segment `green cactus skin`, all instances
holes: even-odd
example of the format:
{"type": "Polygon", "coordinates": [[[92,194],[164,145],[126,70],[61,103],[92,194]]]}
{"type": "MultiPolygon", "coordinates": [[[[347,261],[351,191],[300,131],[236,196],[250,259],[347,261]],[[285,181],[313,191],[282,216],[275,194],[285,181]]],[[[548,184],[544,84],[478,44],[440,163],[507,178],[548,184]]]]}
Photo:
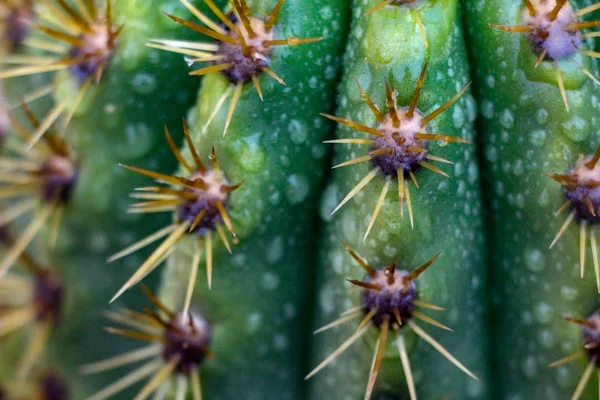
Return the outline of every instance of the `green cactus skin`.
{"type": "MultiPolygon", "coordinates": [[[[163,142],[163,124],[180,124],[182,116],[193,102],[199,79],[187,76],[187,66],[182,59],[145,47],[145,39],[173,31],[173,25],[160,11],[175,12],[184,16],[184,8],[174,1],[136,1],[114,1],[113,14],[116,24],[126,23],[119,40],[118,49],[98,86],[91,87],[70,124],[66,136],[80,159],[80,177],[70,202],[65,210],[56,250],[45,249],[44,253],[51,253],[51,261],[68,287],[64,314],[47,347],[44,362],[49,365],[59,365],[73,385],[71,396],[79,399],[112,381],[120,371],[86,379],[78,373],[79,366],[129,348],[130,342],[112,337],[109,341],[101,329],[105,322],[100,312],[105,309],[112,294],[138,264],[141,254],[111,265],[106,265],[107,258],[139,237],[143,237],[168,221],[168,215],[147,218],[126,212],[129,201],[127,197],[131,189],[142,184],[144,179],[119,168],[118,161],[150,168],[173,168],[174,162],[163,142]]],[[[59,100],[74,97],[77,90],[68,79],[56,85],[54,97],[59,100]]],[[[0,376],[7,379],[13,376],[14,361],[2,356],[0,363],[0,376]]],[[[122,300],[117,305],[136,307],[142,304],[140,295],[122,300]]],[[[187,35],[184,28],[180,35],[187,35]]]]}
{"type": "MultiPolygon", "coordinates": [[[[548,370],[548,364],[580,349],[582,338],[581,327],[562,321],[561,316],[586,317],[597,308],[598,302],[589,246],[585,279],[579,278],[579,224],[573,223],[552,250],[548,248],[565,219],[567,212],[556,218],[553,214],[565,201],[563,191],[557,183],[546,177],[544,173],[566,173],[578,158],[578,153],[591,154],[598,142],[597,89],[571,62],[560,63],[571,109],[570,114],[565,110],[556,81],[547,77],[552,68],[544,63],[535,71],[534,66],[536,56],[526,39],[517,34],[493,30],[487,24],[519,25],[522,5],[512,0],[465,1],[467,23],[482,117],[487,201],[489,206],[489,236],[493,290],[493,347],[494,385],[499,399],[563,399],[571,396],[584,369],[584,360],[548,370]]],[[[598,398],[597,384],[590,383],[582,399],[598,398]]],[[[572,2],[575,9],[585,2],[572,2]]],[[[584,65],[589,66],[589,60],[584,59],[584,65]]],[[[591,70],[597,76],[597,68],[591,70]]]]}
{"type": "MultiPolygon", "coordinates": [[[[394,182],[370,237],[363,243],[364,234],[384,181],[379,175],[334,216],[329,216],[336,205],[373,167],[368,163],[335,170],[332,183],[326,190],[321,209],[321,217],[328,225],[324,231],[317,271],[317,291],[313,308],[315,315],[313,327],[318,328],[338,318],[339,314],[359,304],[359,291],[351,290],[346,278],[362,279],[364,273],[344,250],[340,240],[344,241],[373,267],[388,266],[394,256],[398,255],[398,268],[412,270],[439,252],[443,252],[438,261],[415,281],[420,299],[445,307],[447,311],[437,314],[427,313],[456,331],[450,334],[420,322],[421,327],[438,340],[459,360],[476,374],[480,382],[470,379],[425,342],[410,332],[406,334],[407,347],[419,398],[436,399],[448,396],[458,399],[488,399],[486,303],[485,297],[486,277],[483,226],[477,162],[473,146],[450,144],[444,147],[431,143],[431,154],[455,161],[455,166],[444,168],[452,176],[449,180],[422,168],[416,173],[421,189],[410,186],[416,228],[412,231],[407,214],[401,221],[398,203],[397,186],[394,182]]],[[[399,92],[398,105],[409,105],[423,64],[429,55],[429,67],[418,108],[427,114],[446,102],[468,83],[468,69],[456,0],[424,1],[418,8],[427,32],[429,50],[425,49],[422,37],[409,10],[390,6],[367,17],[361,16],[378,1],[354,2],[354,18],[346,55],[341,104],[336,116],[353,120],[371,127],[377,123],[361,98],[356,79],[377,105],[385,104],[385,78],[399,92]]],[[[364,396],[378,330],[372,329],[367,336],[348,349],[339,359],[309,380],[309,399],[358,399],[364,396]]],[[[476,114],[474,99],[468,93],[432,123],[431,131],[474,140],[473,124],[476,114]]],[[[398,351],[393,342],[395,335],[390,330],[387,347],[376,385],[373,398],[384,393],[400,398],[409,398],[398,351]]],[[[312,341],[311,369],[324,359],[356,330],[358,322],[346,324],[315,336],[312,341]]],[[[336,145],[336,164],[364,154],[365,149],[350,145],[336,145]]],[[[365,138],[365,134],[343,127],[338,130],[338,138],[365,138]]]]}
{"type": "MultiPolygon", "coordinates": [[[[325,37],[322,41],[295,47],[278,47],[273,53],[269,67],[288,84],[284,87],[263,73],[259,77],[264,99],[262,103],[251,82],[246,84],[227,134],[223,138],[223,129],[228,112],[228,99],[204,135],[202,129],[229,84],[220,73],[207,75],[203,81],[197,106],[189,117],[194,142],[202,159],[206,161],[213,145],[224,173],[232,184],[245,179],[244,185],[231,195],[227,208],[240,242],[229,255],[219,239],[215,240],[212,291],[207,286],[204,251],[201,257],[192,308],[206,318],[214,332],[210,347],[216,358],[203,363],[201,375],[203,393],[211,400],[242,398],[246,400],[292,400],[302,398],[302,382],[306,343],[302,327],[308,324],[309,285],[315,246],[317,201],[327,169],[327,146],[321,143],[333,133],[333,125],[320,117],[319,112],[333,112],[338,69],[345,42],[349,8],[344,0],[307,1],[287,0],[280,10],[275,27],[278,37],[325,37]]],[[[181,307],[184,301],[195,239],[187,238],[177,245],[164,270],[161,297],[173,310],[181,307]]],[[[248,1],[252,15],[265,16],[276,2],[248,1]]]]}

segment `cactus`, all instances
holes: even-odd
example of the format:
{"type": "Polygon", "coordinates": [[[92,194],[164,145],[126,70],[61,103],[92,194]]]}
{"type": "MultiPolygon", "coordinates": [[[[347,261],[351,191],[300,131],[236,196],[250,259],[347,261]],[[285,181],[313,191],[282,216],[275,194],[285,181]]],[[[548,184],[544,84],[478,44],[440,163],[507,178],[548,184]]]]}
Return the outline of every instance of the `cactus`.
{"type": "MultiPolygon", "coordinates": [[[[391,391],[406,398],[424,397],[434,399],[450,394],[459,398],[486,398],[488,383],[486,356],[487,335],[483,288],[486,277],[481,204],[474,148],[466,144],[474,139],[473,118],[467,107],[475,102],[466,92],[468,81],[464,42],[461,34],[457,2],[438,2],[420,11],[429,47],[415,28],[413,14],[409,8],[384,9],[362,17],[372,3],[359,8],[351,33],[346,57],[341,106],[335,119],[343,125],[334,141],[337,145],[336,168],[323,208],[324,220],[330,220],[329,214],[338,210],[324,232],[317,281],[319,301],[316,305],[316,329],[348,309],[356,311],[343,317],[365,317],[358,330],[367,337],[354,345],[329,371],[320,372],[309,387],[311,399],[317,399],[326,391],[331,399],[369,397],[371,392],[391,391]],[[366,290],[359,298],[343,279],[357,277],[352,258],[358,255],[345,251],[341,239],[369,265],[367,282],[374,282],[396,256],[400,277],[388,282],[403,281],[403,273],[412,278],[403,282],[410,288],[404,295],[401,288],[396,312],[372,297],[395,291],[392,287],[350,281],[366,290]],[[437,262],[409,285],[418,274],[407,273],[441,251],[437,262]],[[422,323],[449,330],[447,320],[457,332],[445,334],[422,328],[422,323]],[[390,40],[385,52],[380,48],[362,45],[385,37],[390,40]],[[379,330],[377,357],[373,357],[377,329],[364,325],[371,317],[379,330]],[[453,176],[433,165],[456,164],[453,176]],[[455,234],[471,238],[471,244],[459,247],[455,234]],[[455,72],[451,78],[443,75],[449,58],[455,72]],[[468,211],[454,198],[465,195],[470,207],[468,211]],[[453,319],[439,312],[440,306],[455,314],[453,319]],[[399,46],[402,37],[414,46],[399,46]],[[384,334],[388,332],[390,345],[386,350],[384,334]],[[338,384],[346,376],[352,377],[351,382],[338,384]],[[475,275],[482,285],[471,286],[475,275]],[[371,147],[364,146],[365,139],[373,139],[371,147]],[[443,363],[440,352],[452,362],[443,363]],[[384,313],[388,313],[389,321],[382,323],[384,313]],[[462,117],[458,122],[452,116],[458,114],[462,117]],[[471,380],[460,369],[479,381],[471,380]]],[[[356,329],[349,324],[327,333],[320,333],[313,339],[314,361],[324,359],[356,329]]]]}
{"type": "MultiPolygon", "coordinates": [[[[556,24],[570,18],[577,12],[582,15],[591,9],[583,8],[584,2],[554,2],[526,1],[519,5],[511,1],[493,0],[480,7],[466,3],[466,13],[473,52],[482,118],[482,144],[486,182],[484,186],[491,209],[489,222],[490,264],[492,288],[492,332],[494,344],[491,357],[496,368],[497,387],[502,398],[594,398],[598,396],[597,385],[589,385],[584,395],[577,387],[584,370],[584,363],[552,364],[580,348],[584,338],[581,326],[563,321],[561,317],[586,318],[596,310],[598,293],[593,270],[584,271],[586,257],[599,267],[595,245],[594,220],[580,217],[573,221],[577,208],[589,213],[585,194],[561,209],[570,197],[570,173],[574,173],[580,153],[584,154],[585,168],[595,164],[590,158],[597,144],[597,108],[593,99],[599,92],[594,80],[598,73],[597,65],[590,55],[593,43],[583,39],[594,37],[574,31],[566,38],[560,24],[554,32],[554,41],[540,42],[537,35],[543,33],[517,34],[515,26],[524,26],[532,13],[549,18],[556,13],[556,24]],[[565,54],[550,53],[561,47],[565,54]],[[565,185],[564,190],[551,177],[565,185]],[[567,227],[564,220],[574,222],[567,227]]],[[[578,22],[575,17],[569,23],[593,26],[592,22],[578,22]]]]}
{"type": "Polygon", "coordinates": [[[600,4],[587,0],[317,0],[130,0],[6,0],[0,8],[0,399],[81,399],[380,399],[596,399],[595,371],[598,367],[600,267],[596,226],[600,210],[598,129],[599,53],[595,50],[600,4]]]}

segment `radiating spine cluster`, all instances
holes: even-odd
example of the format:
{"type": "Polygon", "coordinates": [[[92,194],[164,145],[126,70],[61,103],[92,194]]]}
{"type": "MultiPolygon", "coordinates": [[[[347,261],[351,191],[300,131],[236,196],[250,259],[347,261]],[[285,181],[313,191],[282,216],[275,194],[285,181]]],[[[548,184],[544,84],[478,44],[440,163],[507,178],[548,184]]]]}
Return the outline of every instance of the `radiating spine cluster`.
{"type": "MultiPolygon", "coordinates": [[[[3,58],[0,70],[0,79],[21,77],[60,71],[67,71],[79,86],[79,91],[73,101],[58,101],[42,120],[27,143],[31,148],[62,115],[61,127],[64,129],[72,118],[90,86],[94,82],[99,83],[116,49],[118,38],[123,27],[115,27],[112,21],[112,13],[111,0],[106,0],[106,10],[100,10],[94,1],[75,1],[75,8],[63,0],[48,1],[40,2],[40,16],[45,22],[32,24],[32,31],[22,45],[42,54],[12,54],[3,58]]],[[[25,96],[26,101],[30,102],[52,93],[54,83],[37,89],[25,96]]]]}
{"type": "Polygon", "coordinates": [[[339,168],[369,161],[375,166],[348,194],[335,209],[332,214],[336,212],[357,194],[379,174],[383,174],[386,180],[365,234],[364,239],[366,240],[378,216],[386,196],[394,179],[398,180],[398,195],[401,213],[403,216],[405,200],[407,204],[411,224],[414,228],[414,221],[409,186],[405,183],[408,177],[418,189],[419,186],[415,172],[421,167],[446,177],[450,176],[428,161],[435,161],[452,165],[451,161],[429,154],[428,141],[436,141],[462,143],[471,143],[467,140],[457,137],[429,132],[428,126],[431,122],[454,104],[468,90],[469,84],[443,105],[426,115],[420,112],[417,107],[427,72],[428,62],[425,62],[409,107],[401,108],[397,105],[396,95],[389,84],[385,82],[386,99],[388,111],[384,114],[374,103],[366,92],[357,84],[363,98],[378,121],[378,127],[369,127],[348,119],[322,114],[323,116],[355,130],[369,134],[372,139],[339,139],[325,142],[327,143],[353,144],[371,146],[368,154],[342,163],[332,168],[339,168]]]}
{"type": "Polygon", "coordinates": [[[587,318],[563,317],[567,321],[582,327],[583,345],[583,349],[550,364],[549,368],[555,368],[581,358],[587,358],[588,362],[587,366],[583,374],[571,399],[578,400],[583,393],[594,369],[600,367],[600,354],[599,350],[600,346],[600,311],[596,311],[587,318]]]}
{"type": "Polygon", "coordinates": [[[589,239],[593,257],[594,268],[599,294],[600,292],[600,263],[598,257],[598,252],[595,226],[600,220],[597,213],[600,208],[600,168],[597,164],[600,159],[600,147],[593,156],[586,158],[581,154],[575,166],[566,174],[548,174],[548,176],[563,186],[565,201],[555,214],[557,216],[569,208],[570,213],[556,235],[550,246],[551,249],[564,234],[572,222],[576,221],[580,226],[580,263],[581,277],[584,277],[588,231],[589,229],[589,239]]]}
{"type": "MultiPolygon", "coordinates": [[[[588,21],[579,21],[579,19],[595,11],[600,9],[600,4],[594,4],[578,11],[574,10],[568,0],[523,0],[525,7],[523,11],[523,25],[507,26],[489,24],[494,28],[503,31],[526,34],[534,50],[538,56],[535,66],[537,68],[542,62],[547,61],[553,64],[558,85],[567,111],[569,107],[564,83],[559,64],[560,61],[571,59],[578,53],[595,58],[600,58],[600,53],[585,48],[585,39],[599,37],[599,32],[580,33],[582,30],[600,26],[600,20],[588,21]]],[[[600,85],[598,78],[593,75],[591,71],[583,66],[579,65],[581,71],[596,83],[600,85]]]]}
{"type": "Polygon", "coordinates": [[[187,234],[197,236],[197,243],[192,260],[190,275],[184,309],[184,315],[188,310],[192,295],[202,248],[205,247],[207,277],[209,288],[212,284],[212,261],[213,231],[217,232],[227,249],[232,251],[223,226],[235,237],[234,228],[226,209],[229,196],[241,186],[243,182],[231,186],[221,168],[214,147],[210,157],[212,168],[208,168],[203,162],[191,139],[189,129],[184,119],[183,126],[185,139],[193,158],[193,165],[187,162],[175,144],[167,128],[165,126],[165,136],[171,151],[180,164],[190,175],[186,177],[164,174],[129,166],[122,166],[131,171],[154,179],[160,183],[176,187],[161,186],[141,187],[131,196],[144,201],[131,206],[131,212],[153,213],[176,212],[177,221],[145,238],[111,257],[109,261],[117,260],[145,247],[166,236],[166,238],[144,262],[113,298],[112,302],[131,287],[143,279],[167,259],[178,241],[187,234]]]}
{"type": "Polygon", "coordinates": [[[270,13],[262,20],[252,15],[245,0],[233,0],[231,4],[233,8],[231,13],[225,14],[210,0],[203,0],[211,9],[220,22],[216,23],[186,0],[179,0],[200,21],[204,23],[206,27],[169,14],[165,14],[173,21],[209,38],[216,39],[216,43],[162,39],[152,39],[148,46],[188,56],[190,64],[201,63],[208,63],[209,65],[193,71],[189,75],[201,76],[212,73],[221,73],[231,84],[218,101],[217,106],[206,123],[204,131],[208,128],[228,97],[232,96],[223,134],[224,136],[227,132],[245,84],[251,80],[262,101],[263,96],[258,75],[263,72],[284,86],[286,83],[269,67],[271,53],[276,46],[294,46],[318,41],[323,38],[299,38],[294,36],[276,40],[275,31],[278,13],[286,0],[278,0],[270,13]]]}
{"type": "Polygon", "coordinates": [[[208,322],[199,315],[185,311],[177,313],[170,310],[146,287],[142,285],[143,290],[155,309],[146,309],[141,313],[133,310],[125,309],[117,313],[107,313],[106,317],[111,321],[122,325],[127,328],[106,328],[107,332],[145,342],[150,342],[150,345],[134,351],[81,367],[84,374],[94,374],[140,362],[147,361],[144,365],[127,374],[120,379],[91,396],[86,400],[102,400],[112,397],[149,376],[152,376],[134,398],[136,400],[143,400],[156,393],[156,396],[164,396],[169,388],[165,384],[170,377],[177,376],[177,384],[176,399],[184,399],[190,386],[194,400],[202,400],[199,371],[203,362],[206,357],[214,357],[209,348],[211,332],[208,322]]]}
{"type": "MultiPolygon", "coordinates": [[[[27,379],[38,360],[47,342],[51,332],[61,313],[63,305],[65,287],[52,268],[40,264],[29,253],[25,252],[19,255],[19,263],[24,274],[11,272],[0,280],[0,339],[19,331],[26,333],[29,337],[17,369],[16,377],[22,381],[27,379]]],[[[7,227],[2,227],[1,240],[7,247],[14,243],[14,238],[7,227]]]]}
{"type": "Polygon", "coordinates": [[[44,130],[45,134],[42,140],[33,142],[33,148],[28,145],[41,123],[28,106],[24,105],[23,110],[31,129],[20,122],[15,117],[11,117],[12,128],[16,134],[8,137],[4,146],[11,154],[0,157],[0,199],[13,200],[13,204],[6,208],[0,217],[0,225],[6,225],[26,214],[32,214],[31,220],[20,236],[15,241],[0,263],[0,279],[4,276],[48,221],[52,221],[50,240],[51,244],[56,242],[63,208],[69,201],[71,192],[78,179],[77,160],[68,145],[55,129],[44,130]]]}
{"type": "Polygon", "coordinates": [[[366,280],[347,280],[352,284],[362,289],[361,305],[353,308],[343,313],[340,318],[314,332],[318,334],[349,321],[362,317],[355,333],[344,342],[334,351],[305,378],[308,379],[323,369],[362,337],[373,327],[379,329],[379,336],[375,350],[370,374],[365,395],[366,400],[370,399],[381,366],[390,328],[396,333],[396,342],[403,367],[410,394],[411,400],[416,400],[417,396],[413,376],[403,335],[400,330],[407,325],[412,331],[431,345],[450,361],[472,378],[477,379],[468,369],[455,358],[441,345],[413,321],[413,317],[441,329],[452,330],[416,309],[418,307],[433,310],[443,310],[443,308],[417,299],[418,295],[415,280],[434,263],[441,254],[438,254],[413,271],[396,271],[397,266],[395,257],[390,265],[382,268],[373,268],[357,255],[347,244],[343,243],[346,250],[358,264],[367,274],[366,280]]]}

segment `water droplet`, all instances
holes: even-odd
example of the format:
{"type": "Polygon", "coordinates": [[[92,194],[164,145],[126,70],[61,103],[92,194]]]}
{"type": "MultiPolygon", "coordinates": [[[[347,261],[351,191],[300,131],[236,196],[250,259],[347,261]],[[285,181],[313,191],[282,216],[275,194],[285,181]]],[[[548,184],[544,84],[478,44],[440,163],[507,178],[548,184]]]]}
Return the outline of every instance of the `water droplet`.
{"type": "Polygon", "coordinates": [[[530,379],[534,379],[537,374],[537,363],[534,356],[528,356],[522,361],[522,365],[521,365],[524,375],[530,379]]]}
{"type": "Polygon", "coordinates": [[[259,329],[262,323],[262,318],[260,313],[255,312],[251,313],[247,316],[246,325],[246,329],[247,333],[256,333],[259,329]]]}
{"type": "Polygon", "coordinates": [[[467,385],[466,391],[468,396],[472,398],[480,398],[483,391],[483,386],[481,382],[477,380],[469,379],[467,385]]]}
{"type": "Polygon", "coordinates": [[[275,191],[268,196],[268,200],[270,204],[274,205],[278,205],[281,197],[280,192],[276,191],[275,191]]]}
{"type": "Polygon", "coordinates": [[[524,170],[524,165],[523,161],[519,159],[520,160],[516,160],[513,165],[513,173],[517,176],[519,176],[523,174],[524,170]]]}
{"type": "Polygon", "coordinates": [[[283,254],[283,241],[281,236],[277,236],[269,245],[266,251],[266,258],[270,263],[274,263],[280,260],[283,254]]]}
{"type": "Polygon", "coordinates": [[[135,123],[128,123],[124,129],[124,135],[121,136],[121,141],[118,145],[114,146],[116,159],[117,158],[124,161],[129,160],[136,160],[148,154],[155,144],[157,136],[155,133],[149,126],[142,122],[135,123]]]}
{"type": "Polygon", "coordinates": [[[267,290],[276,290],[279,286],[280,281],[278,276],[272,272],[268,272],[263,275],[262,280],[262,286],[267,290]]]}
{"type": "Polygon", "coordinates": [[[573,368],[565,367],[567,366],[562,366],[556,369],[558,376],[556,380],[559,386],[560,387],[567,390],[572,390],[572,387],[574,379],[578,379],[579,377],[575,378],[574,374],[572,372],[573,368]]]}
{"type": "Polygon", "coordinates": [[[257,172],[266,164],[266,152],[260,143],[261,133],[256,133],[238,140],[230,145],[229,152],[233,160],[235,160],[240,167],[249,172],[257,172]]]}
{"type": "Polygon", "coordinates": [[[494,105],[488,100],[483,100],[481,104],[481,112],[484,117],[490,119],[494,117],[494,105]]]}
{"type": "Polygon", "coordinates": [[[143,94],[149,94],[155,91],[157,87],[157,83],[155,77],[151,75],[143,73],[139,73],[134,76],[132,82],[133,90],[138,93],[143,94]]]}
{"type": "Polygon", "coordinates": [[[536,320],[540,323],[545,324],[549,323],[553,320],[554,316],[554,310],[551,305],[545,302],[541,302],[534,308],[534,315],[536,320]]]}
{"type": "Polygon", "coordinates": [[[325,145],[321,144],[314,144],[311,149],[311,153],[314,159],[319,160],[323,159],[326,156],[327,152],[327,148],[325,145]]]}
{"type": "Polygon", "coordinates": [[[577,289],[567,286],[562,286],[560,290],[562,298],[567,301],[573,301],[577,299],[579,293],[577,289]]]}
{"type": "Polygon", "coordinates": [[[471,162],[468,167],[468,179],[469,183],[474,184],[477,180],[479,176],[479,170],[477,165],[475,162],[471,162]]]}
{"type": "MultiPolygon", "coordinates": [[[[360,62],[356,64],[354,68],[351,72],[352,76],[355,76],[358,83],[363,90],[368,91],[372,83],[372,77],[369,64],[360,62]]],[[[345,86],[345,93],[347,93],[348,97],[347,101],[358,102],[362,101],[361,93],[355,81],[349,78],[345,86]]]]}
{"type": "Polygon", "coordinates": [[[186,56],[185,55],[184,60],[188,67],[192,67],[195,63],[194,59],[190,57],[186,56]]]}
{"type": "Polygon", "coordinates": [[[288,132],[289,130],[291,140],[296,144],[301,144],[305,143],[308,135],[308,130],[306,126],[303,122],[296,120],[291,120],[288,126],[288,132]]]}
{"type": "Polygon", "coordinates": [[[335,302],[334,304],[335,297],[335,293],[329,286],[325,286],[321,288],[319,295],[319,303],[320,307],[324,314],[330,314],[334,312],[335,308],[335,302]]]}
{"type": "Polygon", "coordinates": [[[561,129],[564,135],[572,140],[576,142],[584,141],[589,137],[590,133],[590,129],[589,122],[579,116],[575,116],[568,121],[561,124],[561,129]]]}
{"type": "Polygon", "coordinates": [[[90,237],[89,242],[90,248],[96,252],[101,252],[106,251],[109,245],[109,239],[106,234],[105,234],[101,232],[96,232],[90,237]]]}
{"type": "Polygon", "coordinates": [[[276,351],[284,351],[287,349],[289,342],[288,338],[283,334],[276,334],[274,338],[274,347],[276,351]]]}
{"type": "Polygon", "coordinates": [[[331,260],[331,265],[334,271],[338,273],[338,274],[342,274],[345,272],[344,269],[345,264],[344,263],[344,258],[346,254],[341,252],[342,251],[337,251],[330,254],[331,260]]]}
{"type": "Polygon", "coordinates": [[[469,94],[466,98],[467,112],[469,122],[472,123],[477,119],[477,115],[478,113],[477,108],[477,104],[475,100],[472,95],[469,94]]]}
{"type": "Polygon", "coordinates": [[[466,121],[465,114],[463,109],[464,108],[456,106],[458,107],[454,107],[454,110],[452,116],[454,126],[458,129],[462,128],[465,125],[466,121]]]}
{"type": "Polygon", "coordinates": [[[540,147],[544,144],[546,137],[546,131],[544,130],[536,130],[531,133],[530,139],[533,145],[540,147]]]}
{"type": "Polygon", "coordinates": [[[331,184],[326,187],[320,203],[319,214],[322,220],[326,222],[331,221],[333,217],[331,214],[337,205],[338,199],[338,193],[337,186],[331,184]]]}
{"type": "Polygon", "coordinates": [[[500,123],[505,129],[509,130],[514,127],[515,122],[513,114],[507,109],[505,109],[502,113],[500,117],[500,123]]]}
{"type": "Polygon", "coordinates": [[[539,332],[538,338],[541,346],[548,349],[552,348],[555,344],[555,337],[551,331],[547,329],[544,329],[539,332]]]}
{"type": "Polygon", "coordinates": [[[538,199],[538,204],[542,207],[547,207],[549,204],[549,197],[548,190],[546,189],[544,189],[540,195],[538,199]]]}
{"type": "Polygon", "coordinates": [[[495,146],[488,146],[486,150],[486,156],[489,162],[496,162],[498,159],[498,154],[497,150],[495,146]]]}
{"type": "Polygon", "coordinates": [[[285,193],[287,198],[291,204],[297,204],[302,202],[308,197],[310,190],[310,185],[307,178],[301,175],[295,174],[291,174],[287,179],[287,184],[285,189],[285,193]]]}
{"type": "Polygon", "coordinates": [[[541,125],[545,125],[548,120],[549,115],[548,111],[543,108],[541,108],[537,110],[535,116],[537,122],[541,125]]]}
{"type": "Polygon", "coordinates": [[[117,109],[117,108],[114,103],[109,103],[105,105],[104,110],[107,115],[111,115],[115,113],[117,109]]]}
{"type": "Polygon", "coordinates": [[[522,193],[518,193],[515,199],[515,205],[520,208],[523,209],[525,205],[525,197],[522,193]]]}
{"type": "Polygon", "coordinates": [[[286,319],[293,319],[296,315],[296,307],[291,303],[286,303],[284,306],[284,315],[286,319]]]}

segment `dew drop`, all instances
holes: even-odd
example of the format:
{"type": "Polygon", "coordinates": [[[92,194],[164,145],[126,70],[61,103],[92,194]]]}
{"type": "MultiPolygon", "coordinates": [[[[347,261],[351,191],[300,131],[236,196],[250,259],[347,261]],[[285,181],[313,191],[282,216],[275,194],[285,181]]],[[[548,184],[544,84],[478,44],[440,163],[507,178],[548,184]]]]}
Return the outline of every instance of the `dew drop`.
{"type": "Polygon", "coordinates": [[[590,129],[589,122],[579,116],[575,116],[568,121],[561,124],[561,129],[564,135],[570,139],[576,142],[580,142],[585,140],[589,137],[590,133],[590,129]]]}
{"type": "Polygon", "coordinates": [[[545,125],[548,120],[549,115],[548,111],[543,108],[541,108],[537,110],[535,114],[536,121],[541,125],[545,125]]]}
{"type": "Polygon", "coordinates": [[[326,156],[327,152],[327,148],[325,145],[321,144],[315,144],[311,147],[311,151],[312,157],[316,160],[320,160],[324,158],[326,156]]]}
{"type": "Polygon", "coordinates": [[[454,112],[453,110],[452,118],[454,126],[458,129],[462,128],[465,124],[466,123],[466,119],[464,111],[462,107],[454,107],[454,112]]]}
{"type": "Polygon", "coordinates": [[[569,301],[573,301],[577,299],[579,293],[577,289],[567,286],[562,286],[560,290],[561,295],[564,300],[569,301]]]}
{"type": "Polygon", "coordinates": [[[481,104],[481,112],[484,117],[488,119],[490,119],[494,117],[494,105],[488,100],[484,100],[481,104]]]}
{"type": "Polygon", "coordinates": [[[552,348],[555,344],[555,337],[553,333],[549,330],[548,329],[544,329],[539,332],[538,338],[541,346],[548,349],[552,348]]]}
{"type": "Polygon", "coordinates": [[[279,286],[280,281],[278,276],[271,272],[268,272],[263,275],[262,280],[262,285],[266,290],[270,290],[271,291],[276,290],[279,286]]]}
{"type": "Polygon", "coordinates": [[[533,145],[540,147],[544,144],[546,137],[546,131],[544,130],[536,130],[531,133],[530,139],[533,145]]]}
{"type": "Polygon", "coordinates": [[[554,310],[551,305],[545,302],[541,302],[535,306],[534,310],[534,314],[535,318],[539,323],[546,324],[550,323],[554,317],[554,310]]]}
{"type": "Polygon", "coordinates": [[[288,348],[289,344],[289,341],[287,337],[283,334],[276,334],[274,338],[274,347],[276,351],[284,351],[288,348]]]}
{"type": "Polygon", "coordinates": [[[151,75],[143,73],[139,73],[134,76],[132,82],[133,90],[138,93],[143,94],[149,94],[154,92],[157,87],[157,83],[155,77],[151,75]]]}
{"type": "Polygon", "coordinates": [[[320,217],[323,221],[328,222],[332,220],[333,216],[331,215],[334,209],[336,208],[338,200],[338,193],[337,186],[331,184],[326,187],[320,203],[319,212],[320,217]]]}
{"type": "Polygon", "coordinates": [[[274,263],[280,260],[283,254],[283,241],[281,236],[277,236],[269,245],[266,251],[266,258],[270,263],[274,263]]]}
{"type": "Polygon", "coordinates": [[[304,201],[308,197],[310,190],[310,186],[309,182],[307,178],[301,175],[297,174],[293,174],[287,177],[286,183],[285,192],[287,198],[291,204],[298,204],[304,201]]]}
{"type": "Polygon", "coordinates": [[[486,150],[486,156],[489,162],[496,162],[498,159],[498,152],[495,146],[488,146],[486,150]]]}
{"type": "Polygon", "coordinates": [[[469,95],[466,97],[467,101],[466,102],[468,119],[470,123],[474,123],[477,118],[478,111],[477,110],[477,104],[473,96],[469,95]]]}
{"type": "Polygon", "coordinates": [[[482,394],[483,390],[483,386],[481,382],[481,381],[470,379],[469,378],[466,389],[467,396],[471,397],[472,398],[480,398],[482,394]]]}
{"type": "Polygon", "coordinates": [[[153,130],[147,125],[141,122],[136,123],[128,123],[124,129],[124,134],[121,138],[122,143],[114,147],[116,158],[123,160],[135,160],[141,158],[150,152],[155,144],[157,136],[153,130]]]}
{"type": "Polygon", "coordinates": [[[262,323],[262,317],[260,313],[259,313],[253,312],[255,313],[251,313],[247,316],[246,325],[246,329],[247,333],[256,333],[259,329],[262,323]]]}
{"type": "Polygon", "coordinates": [[[573,384],[573,380],[576,379],[571,372],[571,368],[563,366],[556,369],[557,371],[557,380],[558,386],[564,389],[571,390],[573,384]]]}
{"type": "Polygon", "coordinates": [[[256,133],[238,140],[230,145],[229,152],[232,157],[238,164],[241,167],[246,171],[251,172],[257,172],[265,165],[267,156],[264,148],[260,143],[261,133],[256,133]]]}
{"type": "Polygon", "coordinates": [[[291,120],[288,125],[288,129],[290,136],[291,140],[296,144],[301,144],[305,143],[308,135],[308,130],[306,126],[303,122],[296,120],[291,120]]]}
{"type": "Polygon", "coordinates": [[[503,112],[500,116],[500,123],[505,129],[509,130],[514,127],[515,121],[513,114],[507,109],[503,111],[503,112]]]}
{"type": "Polygon", "coordinates": [[[530,355],[531,356],[528,356],[523,360],[521,365],[524,375],[530,379],[532,379],[536,377],[537,373],[537,363],[535,359],[535,357],[530,355]]]}
{"type": "Polygon", "coordinates": [[[549,204],[549,197],[548,190],[546,189],[544,189],[540,195],[538,199],[538,204],[542,207],[547,207],[549,204]]]}

